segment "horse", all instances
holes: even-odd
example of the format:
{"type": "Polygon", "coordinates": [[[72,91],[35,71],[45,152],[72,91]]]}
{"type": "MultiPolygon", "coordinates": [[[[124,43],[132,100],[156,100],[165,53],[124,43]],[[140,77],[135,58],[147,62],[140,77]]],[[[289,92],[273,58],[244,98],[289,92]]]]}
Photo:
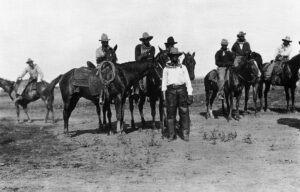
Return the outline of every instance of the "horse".
{"type": "MultiPolygon", "coordinates": [[[[54,117],[53,106],[54,97],[54,93],[53,93],[55,85],[59,82],[61,76],[59,76],[53,80],[50,84],[44,81],[40,82],[37,82],[37,85],[36,90],[31,90],[30,86],[27,86],[22,95],[22,99],[19,100],[15,102],[15,106],[17,115],[17,122],[20,122],[20,111],[19,106],[21,105],[27,117],[27,122],[32,122],[28,114],[28,107],[27,109],[28,104],[41,98],[44,102],[46,106],[47,110],[44,122],[47,123],[48,117],[50,111],[52,114],[52,122],[55,123],[54,117]]],[[[0,87],[2,87],[9,95],[12,100],[14,100],[15,96],[14,91],[16,94],[17,90],[17,88],[15,82],[7,80],[0,78],[0,87]]]]}
{"type": "MultiPolygon", "coordinates": [[[[283,86],[285,91],[287,104],[286,103],[286,108],[287,112],[295,112],[295,104],[294,106],[295,94],[296,84],[299,79],[298,75],[298,71],[300,67],[300,53],[292,58],[283,65],[285,65],[281,73],[282,74],[276,74],[272,73],[271,78],[267,79],[264,75],[259,84],[258,94],[260,101],[260,107],[261,109],[263,105],[262,101],[263,93],[263,84],[265,85],[264,94],[264,98],[265,104],[264,109],[265,111],[269,111],[268,106],[268,93],[270,89],[271,84],[272,84],[271,80],[273,76],[277,77],[279,76],[283,77],[283,79],[280,84],[275,84],[278,86],[283,86]],[[291,100],[292,102],[291,107],[289,103],[290,99],[290,92],[291,94],[291,100]]],[[[262,74],[264,74],[267,70],[267,63],[264,63],[261,69],[262,74]]]]}
{"type": "MultiPolygon", "coordinates": [[[[114,133],[119,131],[123,132],[124,105],[126,97],[126,94],[130,88],[136,81],[140,79],[147,74],[153,67],[153,61],[137,62],[128,62],[121,64],[114,64],[115,68],[115,78],[107,87],[109,97],[105,97],[105,103],[109,100],[113,99],[115,103],[116,112],[117,116],[117,129],[114,133]]],[[[64,104],[63,116],[64,120],[64,133],[68,135],[69,118],[77,103],[80,98],[83,97],[87,99],[92,101],[96,106],[99,122],[99,129],[101,129],[103,125],[101,121],[100,114],[99,97],[91,95],[89,88],[85,87],[79,87],[79,92],[75,92],[73,83],[74,79],[74,69],[73,69],[63,75],[60,82],[60,88],[64,104]]],[[[107,104],[103,104],[103,108],[107,106],[107,104]]],[[[101,89],[104,89],[104,85],[102,85],[101,89]]],[[[109,130],[112,132],[112,129],[109,130]]]]}
{"type": "MultiPolygon", "coordinates": [[[[156,127],[155,123],[156,109],[156,101],[159,100],[159,104],[160,122],[164,121],[163,120],[163,99],[161,89],[161,87],[162,71],[169,59],[167,55],[167,51],[165,51],[160,48],[159,47],[159,52],[154,59],[157,64],[159,68],[159,72],[155,74],[149,74],[146,76],[147,80],[147,91],[140,89],[139,88],[138,103],[138,107],[141,119],[142,125],[144,128],[146,123],[144,118],[143,107],[145,103],[146,99],[146,97],[149,97],[152,119],[152,128],[155,129],[156,127]]],[[[135,97],[133,93],[129,93],[129,103],[131,115],[131,128],[135,130],[135,123],[133,111],[134,109],[134,103],[135,97]]],[[[159,126],[162,126],[162,122],[161,125],[159,126]]]]}
{"type": "MultiPolygon", "coordinates": [[[[146,97],[149,97],[151,110],[152,122],[152,129],[156,129],[155,119],[156,113],[156,101],[159,100],[159,104],[160,124],[160,128],[163,129],[163,120],[164,122],[163,113],[164,115],[163,108],[163,98],[161,89],[162,77],[161,79],[162,73],[162,71],[168,61],[167,51],[165,51],[160,48],[159,47],[159,52],[155,58],[156,64],[157,62],[160,67],[160,75],[159,73],[160,78],[154,78],[149,75],[146,77],[151,80],[146,81],[148,82],[147,89],[149,91],[139,90],[139,101],[138,106],[142,124],[144,128],[145,126],[145,122],[143,110],[143,107],[145,103],[146,99],[146,97]]],[[[182,64],[186,66],[191,80],[195,79],[194,69],[195,69],[196,62],[194,58],[195,54],[195,53],[192,54],[188,53],[184,53],[185,56],[183,60],[182,64]]],[[[134,107],[133,101],[134,99],[132,95],[129,98],[130,109],[131,115],[131,126],[134,130],[135,126],[133,111],[134,107]]]]}
{"type": "MultiPolygon", "coordinates": [[[[250,86],[254,87],[253,88],[253,97],[255,108],[255,114],[256,112],[256,103],[258,84],[259,80],[258,75],[259,71],[259,67],[262,62],[260,61],[261,59],[260,55],[254,52],[253,51],[249,57],[252,59],[245,60],[243,67],[239,67],[239,68],[234,71],[236,71],[234,77],[230,80],[234,80],[236,82],[231,82],[230,86],[236,85],[238,84],[242,85],[242,88],[246,87],[245,88],[245,105],[244,110],[247,111],[247,105],[248,97],[250,86]],[[237,76],[238,78],[235,77],[237,76]]],[[[212,111],[212,106],[215,98],[218,92],[218,87],[217,83],[218,75],[216,70],[212,70],[205,76],[204,81],[205,90],[206,96],[206,118],[215,118],[212,111]]],[[[224,106],[224,101],[223,99],[222,105],[223,113],[225,113],[224,106]]],[[[241,92],[239,93],[243,89],[239,89],[238,92],[237,96],[240,96],[241,92]]],[[[234,72],[232,69],[230,73],[234,72]]]]}

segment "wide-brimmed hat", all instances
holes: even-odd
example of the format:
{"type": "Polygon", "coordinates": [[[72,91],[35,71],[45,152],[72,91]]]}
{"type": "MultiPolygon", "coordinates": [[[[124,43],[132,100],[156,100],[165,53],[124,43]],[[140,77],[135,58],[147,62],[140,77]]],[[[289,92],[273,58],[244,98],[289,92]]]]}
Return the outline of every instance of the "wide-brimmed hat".
{"type": "Polygon", "coordinates": [[[245,32],[241,31],[237,34],[237,38],[238,37],[244,36],[243,37],[247,34],[245,32]]]}
{"type": "Polygon", "coordinates": [[[139,39],[140,41],[149,40],[150,41],[153,37],[154,36],[150,36],[147,32],[145,32],[141,35],[143,36],[139,39]]]}
{"type": "Polygon", "coordinates": [[[176,43],[174,39],[171,35],[169,38],[168,36],[167,42],[164,43],[167,45],[172,45],[177,44],[177,41],[176,43]]]}
{"type": "Polygon", "coordinates": [[[109,39],[107,34],[103,33],[101,36],[101,39],[98,41],[109,41],[111,39],[109,39]]]}
{"type": "Polygon", "coordinates": [[[177,48],[172,47],[169,52],[168,55],[169,56],[179,56],[183,54],[182,52],[179,52],[177,48]]]}
{"type": "Polygon", "coordinates": [[[292,42],[290,37],[288,36],[286,36],[286,37],[281,40],[284,41],[292,42]]]}
{"type": "Polygon", "coordinates": [[[227,39],[222,39],[221,41],[221,45],[228,45],[229,43],[227,39]]]}
{"type": "Polygon", "coordinates": [[[28,58],[26,62],[27,64],[35,62],[30,58],[28,58]]]}

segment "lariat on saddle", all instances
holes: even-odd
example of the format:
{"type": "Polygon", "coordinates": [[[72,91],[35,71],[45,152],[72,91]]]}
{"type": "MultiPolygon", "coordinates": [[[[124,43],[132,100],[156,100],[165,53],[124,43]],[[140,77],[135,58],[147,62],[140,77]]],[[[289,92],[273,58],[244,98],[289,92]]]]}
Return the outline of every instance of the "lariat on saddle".
{"type": "Polygon", "coordinates": [[[108,89],[111,82],[114,81],[115,77],[115,65],[110,61],[102,61],[97,67],[98,71],[97,71],[96,75],[99,75],[99,77],[102,82],[104,86],[103,92],[104,90],[104,96],[106,97],[110,96],[109,95],[108,89]]]}

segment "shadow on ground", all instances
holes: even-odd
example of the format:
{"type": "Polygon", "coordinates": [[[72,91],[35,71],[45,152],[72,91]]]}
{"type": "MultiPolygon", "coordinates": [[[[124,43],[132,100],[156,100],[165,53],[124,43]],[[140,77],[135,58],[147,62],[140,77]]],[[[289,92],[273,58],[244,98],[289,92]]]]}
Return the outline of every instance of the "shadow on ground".
{"type": "Polygon", "coordinates": [[[278,124],[287,125],[291,127],[293,127],[299,130],[300,130],[300,119],[292,118],[281,118],[277,120],[277,122],[278,124]]]}

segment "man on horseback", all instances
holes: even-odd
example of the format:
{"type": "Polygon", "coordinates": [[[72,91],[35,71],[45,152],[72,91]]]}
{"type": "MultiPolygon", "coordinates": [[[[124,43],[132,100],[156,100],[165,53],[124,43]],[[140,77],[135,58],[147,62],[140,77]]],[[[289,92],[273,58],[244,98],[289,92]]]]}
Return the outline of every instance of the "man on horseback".
{"type": "Polygon", "coordinates": [[[22,95],[27,86],[30,84],[32,85],[32,89],[36,88],[36,84],[38,79],[38,76],[40,76],[40,80],[43,81],[43,77],[44,77],[43,73],[39,66],[36,63],[35,65],[33,60],[29,58],[26,62],[28,65],[24,70],[17,80],[18,85],[15,102],[16,102],[22,99],[22,95]],[[31,76],[30,77],[28,81],[26,81],[20,82],[22,79],[27,73],[31,76]],[[19,81],[20,83],[18,83],[19,81]]]}
{"type": "Polygon", "coordinates": [[[107,34],[103,33],[100,40],[98,41],[101,41],[101,45],[96,51],[96,63],[99,64],[103,61],[108,60],[108,55],[113,54],[113,58],[112,62],[115,63],[117,62],[117,58],[115,52],[112,47],[109,46],[109,39],[107,34]]]}
{"type": "MultiPolygon", "coordinates": [[[[140,39],[139,39],[142,43],[137,45],[135,48],[135,60],[137,61],[150,60],[154,58],[155,54],[155,47],[150,44],[150,42],[153,38],[153,36],[151,36],[146,32],[145,31],[140,39]]],[[[139,86],[137,85],[134,86],[134,92],[137,96],[138,95],[139,88],[143,90],[144,91],[146,92],[147,87],[146,86],[146,77],[143,78],[143,79],[139,81],[139,86]],[[140,87],[138,88],[136,87],[140,87]]]]}
{"type": "Polygon", "coordinates": [[[227,47],[229,43],[227,39],[222,39],[221,44],[221,49],[216,52],[215,57],[215,64],[219,67],[217,68],[218,76],[218,87],[219,91],[218,94],[218,98],[222,100],[224,99],[224,84],[226,79],[227,81],[228,77],[228,72],[227,74],[228,67],[233,66],[234,58],[233,54],[229,51],[227,47]]]}
{"type": "MultiPolygon", "coordinates": [[[[292,48],[290,44],[292,42],[289,36],[286,36],[283,40],[282,38],[283,44],[282,42],[281,46],[276,49],[275,60],[271,62],[268,68],[267,69],[265,76],[266,78],[270,78],[272,75],[272,73],[280,75],[282,72],[284,67],[284,63],[289,60],[291,52],[292,52],[292,48]]],[[[277,81],[278,83],[278,79],[274,78],[271,79],[272,83],[272,84],[276,84],[277,81]]]]}
{"type": "Polygon", "coordinates": [[[238,38],[236,42],[233,44],[232,49],[231,49],[235,57],[234,62],[234,66],[236,67],[241,63],[243,58],[251,53],[251,50],[249,42],[246,41],[245,36],[247,34],[242,31],[240,31],[237,35],[238,38]]]}
{"type": "Polygon", "coordinates": [[[167,64],[163,70],[162,83],[162,88],[164,100],[167,106],[167,118],[168,124],[167,124],[169,132],[169,141],[174,140],[176,135],[175,130],[176,114],[178,108],[179,109],[180,123],[183,134],[183,138],[185,141],[189,141],[190,122],[188,105],[192,104],[193,100],[192,92],[193,90],[187,69],[187,68],[179,62],[179,56],[183,54],[176,48],[171,48],[168,54],[170,58],[171,62],[167,64]]]}

